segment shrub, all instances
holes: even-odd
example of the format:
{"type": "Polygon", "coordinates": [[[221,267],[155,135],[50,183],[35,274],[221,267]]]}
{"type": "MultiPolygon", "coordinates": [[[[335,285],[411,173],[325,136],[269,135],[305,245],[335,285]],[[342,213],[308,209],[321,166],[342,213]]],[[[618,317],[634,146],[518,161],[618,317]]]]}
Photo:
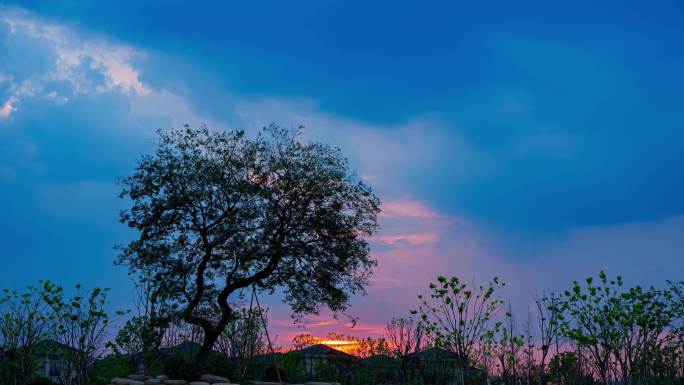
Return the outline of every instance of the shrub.
{"type": "Polygon", "coordinates": [[[120,356],[112,355],[100,361],[99,361],[91,368],[90,375],[90,385],[104,385],[109,384],[111,379],[115,377],[125,377],[132,372],[131,368],[127,359],[120,356]]]}
{"type": "Polygon", "coordinates": [[[215,354],[217,355],[210,355],[204,367],[203,372],[228,378],[228,379],[233,380],[237,380],[239,376],[233,364],[230,359],[222,355],[215,354]]]}
{"type": "Polygon", "coordinates": [[[177,379],[191,381],[198,379],[201,374],[201,367],[194,360],[182,355],[177,354],[168,357],[164,363],[165,374],[173,379],[177,379]]]}
{"type": "Polygon", "coordinates": [[[275,365],[271,364],[264,369],[264,376],[263,380],[271,382],[272,381],[274,382],[279,381],[278,374],[278,370],[280,375],[280,380],[285,381],[286,381],[286,377],[287,377],[284,371],[280,368],[276,369],[275,365]]]}

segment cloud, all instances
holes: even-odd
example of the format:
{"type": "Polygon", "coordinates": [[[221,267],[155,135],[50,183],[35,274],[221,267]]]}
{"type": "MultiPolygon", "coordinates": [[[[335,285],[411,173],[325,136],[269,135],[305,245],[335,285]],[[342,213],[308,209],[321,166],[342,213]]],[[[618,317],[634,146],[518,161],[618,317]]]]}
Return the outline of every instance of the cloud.
{"type": "Polygon", "coordinates": [[[130,113],[133,115],[156,117],[164,122],[164,126],[156,128],[162,128],[181,127],[185,124],[195,125],[204,124],[208,125],[211,129],[216,130],[228,129],[227,125],[223,122],[215,118],[204,116],[200,116],[192,107],[188,100],[181,96],[166,89],[155,89],[151,88],[145,95],[135,95],[131,96],[131,108],[130,113]]]}
{"type": "Polygon", "coordinates": [[[371,240],[380,242],[386,245],[396,245],[407,244],[413,246],[424,245],[429,244],[433,244],[438,242],[440,238],[438,234],[430,233],[418,233],[414,234],[388,235],[373,237],[371,240]]]}
{"type": "Polygon", "coordinates": [[[8,118],[14,110],[13,104],[12,106],[13,101],[11,99],[6,101],[5,102],[0,109],[0,118],[8,118]]]}
{"type": "MultiPolygon", "coordinates": [[[[495,165],[491,156],[481,151],[466,140],[457,127],[430,115],[414,117],[404,122],[390,125],[373,123],[323,111],[314,100],[303,98],[287,98],[259,97],[235,100],[233,111],[233,125],[253,130],[273,122],[292,127],[305,126],[304,135],[308,138],[337,145],[349,156],[354,169],[386,199],[399,201],[406,196],[429,196],[436,191],[447,191],[462,187],[485,174],[489,174],[495,165]]],[[[390,204],[386,210],[390,213],[400,210],[421,210],[415,202],[404,208],[399,207],[400,202],[390,204]]],[[[417,215],[432,215],[429,213],[416,211],[417,215]]]]}
{"type": "MultiPolygon", "coordinates": [[[[436,220],[426,220],[414,217],[400,221],[384,217],[382,234],[374,238],[373,255],[380,261],[368,288],[368,296],[356,298],[350,313],[361,317],[360,322],[372,325],[382,325],[392,317],[409,317],[409,311],[417,306],[417,294],[428,292],[428,283],[434,281],[438,275],[457,276],[468,283],[484,284],[496,276],[508,284],[497,294],[504,300],[510,301],[516,314],[523,317],[531,306],[534,296],[551,291],[561,291],[569,288],[573,280],[581,280],[602,270],[613,276],[622,275],[628,285],[664,285],[667,279],[678,279],[676,272],[684,271],[684,259],[680,253],[684,248],[684,216],[676,216],[660,220],[574,228],[563,234],[548,236],[541,235],[530,239],[526,235],[508,231],[503,235],[494,228],[462,220],[451,220],[447,214],[436,212],[436,220]],[[434,242],[409,242],[410,234],[438,234],[434,242]],[[519,248],[510,243],[510,238],[524,237],[527,247],[519,248]]],[[[361,330],[340,326],[345,331],[362,335],[361,330]]]]}
{"type": "Polygon", "coordinates": [[[425,220],[430,220],[441,219],[440,215],[428,207],[424,202],[405,200],[399,200],[395,201],[383,202],[381,215],[390,218],[413,218],[425,220]]]}
{"type": "MultiPolygon", "coordinates": [[[[378,123],[329,112],[312,98],[236,95],[199,84],[194,94],[186,90],[183,78],[152,85],[145,76],[155,53],[72,27],[67,27],[20,10],[0,8],[0,194],[8,209],[0,241],[6,254],[17,255],[6,274],[15,279],[31,269],[37,255],[49,260],[39,274],[57,274],[63,259],[69,262],[68,278],[78,279],[78,267],[91,262],[89,278],[111,275],[112,245],[126,239],[115,218],[97,219],[116,211],[114,179],[132,170],[134,158],[152,148],[152,129],[206,123],[213,129],[240,127],[252,132],[272,122],[293,126],[306,125],[305,138],[339,145],[361,175],[382,196],[381,232],[371,239],[373,255],[380,261],[366,296],[353,299],[352,315],[362,315],[358,328],[350,329],[345,319],[335,320],[324,314],[308,323],[317,332],[346,330],[355,333],[380,333],[385,322],[393,316],[405,316],[416,304],[416,295],[439,275],[454,275],[481,283],[495,275],[510,283],[502,294],[524,309],[534,292],[563,288],[570,282],[602,269],[621,274],[635,281],[657,283],[683,269],[681,252],[684,221],[663,199],[645,199],[659,192],[630,168],[623,180],[646,185],[645,198],[611,177],[624,164],[613,163],[614,135],[603,134],[606,140],[591,144],[588,127],[579,135],[556,120],[569,118],[540,103],[545,98],[519,86],[486,88],[468,103],[456,102],[454,119],[426,113],[393,123],[378,123]],[[638,209],[635,200],[661,205],[668,216],[652,215],[648,221],[614,220],[638,209]],[[530,234],[516,227],[526,220],[541,234],[530,234]],[[547,225],[558,221],[563,225],[550,231],[547,225]],[[621,215],[611,216],[605,207],[612,207],[621,215]],[[553,119],[534,113],[548,110],[553,119]],[[586,226],[599,220],[607,226],[586,226]]],[[[639,146],[624,146],[631,162],[649,172],[647,165],[661,166],[646,174],[671,195],[680,191],[672,184],[681,179],[662,170],[679,170],[666,160],[668,151],[656,151],[639,141],[639,146]],[[653,155],[633,156],[631,149],[648,149],[653,155]],[[664,156],[662,165],[647,162],[664,156]]],[[[515,47],[513,64],[527,73],[538,74],[535,57],[516,61],[539,47],[515,47]]],[[[294,333],[284,308],[273,306],[273,323],[282,335],[294,333]]],[[[564,63],[567,56],[554,52],[551,63],[564,63]]],[[[121,288],[129,283],[119,276],[108,279],[121,288]]],[[[665,140],[659,135],[651,136],[674,146],[681,140],[665,140]]],[[[567,95],[562,104],[576,105],[567,95]]],[[[604,72],[585,68],[586,72],[600,75],[604,72]]],[[[575,119],[590,119],[574,111],[575,119]]]]}
{"type": "MultiPolygon", "coordinates": [[[[87,94],[109,92],[118,88],[121,92],[145,95],[149,93],[149,88],[141,82],[139,71],[133,68],[131,62],[143,55],[130,47],[109,42],[97,37],[84,38],[73,31],[18,9],[4,8],[0,10],[0,22],[5,26],[0,30],[4,35],[5,43],[5,61],[0,66],[0,71],[12,70],[12,76],[3,78],[4,82],[9,84],[9,105],[17,109],[22,99],[29,97],[49,97],[66,99],[77,93],[87,94]],[[36,63],[25,66],[25,62],[28,57],[37,58],[36,63]],[[64,82],[68,87],[58,85],[64,82]]],[[[7,107],[8,113],[2,114],[6,119],[12,111],[7,107]]]]}

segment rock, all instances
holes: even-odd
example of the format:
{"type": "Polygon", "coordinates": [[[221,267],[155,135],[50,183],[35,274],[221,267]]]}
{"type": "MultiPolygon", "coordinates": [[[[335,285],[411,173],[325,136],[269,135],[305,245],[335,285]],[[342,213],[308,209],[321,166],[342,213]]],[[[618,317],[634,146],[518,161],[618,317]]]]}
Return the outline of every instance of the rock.
{"type": "Polygon", "coordinates": [[[116,378],[112,378],[111,383],[115,385],[129,385],[129,383],[133,380],[128,379],[115,377],[116,378]]]}
{"type": "Polygon", "coordinates": [[[255,385],[281,385],[281,383],[273,382],[260,382],[258,381],[253,384],[255,385]]]}
{"type": "Polygon", "coordinates": [[[143,381],[129,380],[131,381],[127,384],[130,385],[145,385],[145,382],[143,381]]]}
{"type": "Polygon", "coordinates": [[[210,374],[205,374],[200,377],[200,381],[202,381],[207,382],[212,384],[215,383],[230,383],[230,380],[224,377],[219,376],[210,374]]]}
{"type": "Polygon", "coordinates": [[[165,380],[164,383],[166,385],[186,385],[188,384],[187,381],[183,380],[177,380],[167,379],[169,380],[165,380]]]}
{"type": "Polygon", "coordinates": [[[145,385],[161,385],[163,381],[157,378],[152,378],[154,379],[149,379],[145,381],[145,385]]]}
{"type": "Polygon", "coordinates": [[[157,374],[156,379],[158,379],[162,381],[168,380],[170,379],[167,375],[163,375],[164,374],[160,375],[158,375],[157,374]]]}
{"type": "Polygon", "coordinates": [[[193,381],[195,382],[190,382],[189,385],[212,385],[208,382],[202,381],[193,381]]]}
{"type": "Polygon", "coordinates": [[[229,383],[214,383],[211,385],[239,385],[241,384],[229,383]]]}
{"type": "Polygon", "coordinates": [[[127,376],[127,379],[129,379],[137,381],[145,381],[149,378],[148,377],[144,375],[139,375],[133,374],[127,376]]]}

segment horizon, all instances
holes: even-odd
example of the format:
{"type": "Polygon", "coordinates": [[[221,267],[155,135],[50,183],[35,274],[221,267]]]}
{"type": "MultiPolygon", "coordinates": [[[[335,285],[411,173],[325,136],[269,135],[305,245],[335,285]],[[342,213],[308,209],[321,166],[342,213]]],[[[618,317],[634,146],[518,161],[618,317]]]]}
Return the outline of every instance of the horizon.
{"type": "Polygon", "coordinates": [[[215,131],[242,129],[250,136],[272,122],[291,129],[304,125],[303,138],[340,147],[359,178],[372,187],[381,200],[380,232],[369,239],[372,254],[378,261],[365,296],[353,296],[349,311],[336,317],[326,310],[295,325],[279,294],[259,297],[269,312],[269,328],[277,345],[286,346],[296,334],[308,333],[322,339],[329,333],[379,338],[391,317],[405,317],[419,305],[417,296],[442,274],[484,284],[497,275],[507,284],[500,294],[521,314],[526,314],[534,295],[562,290],[601,271],[623,276],[628,284],[664,286],[667,279],[682,280],[684,240],[684,102],[680,95],[684,80],[684,5],[679,2],[575,2],[569,6],[533,1],[518,5],[501,2],[495,7],[449,3],[422,6],[402,1],[392,3],[314,2],[187,6],[172,0],[164,7],[127,1],[86,4],[66,1],[0,3],[0,199],[0,246],[2,287],[18,290],[46,279],[64,286],[111,287],[110,309],[130,308],[133,286],[125,268],[113,265],[120,246],[135,236],[117,217],[130,203],[120,197],[119,178],[132,174],[137,160],[154,150],[156,130],[205,125],[215,131]]]}

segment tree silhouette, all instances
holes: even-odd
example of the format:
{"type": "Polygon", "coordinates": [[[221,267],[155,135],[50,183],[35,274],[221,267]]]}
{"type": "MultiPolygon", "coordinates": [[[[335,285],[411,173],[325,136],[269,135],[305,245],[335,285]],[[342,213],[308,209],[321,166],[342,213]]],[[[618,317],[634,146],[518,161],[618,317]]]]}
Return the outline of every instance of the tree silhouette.
{"type": "Polygon", "coordinates": [[[297,133],[272,125],[263,130],[255,139],[248,139],[242,131],[214,132],[204,127],[160,132],[160,141],[155,153],[141,158],[133,174],[122,180],[122,196],[130,199],[132,206],[121,213],[121,221],[138,232],[138,237],[123,248],[117,262],[127,265],[133,272],[144,271],[152,275],[159,291],[178,300],[181,319],[203,329],[203,344],[197,356],[198,362],[204,362],[222,331],[237,315],[231,300],[244,289],[254,286],[259,290],[273,293],[278,290],[295,315],[317,312],[323,304],[334,311],[342,311],[347,307],[350,294],[363,291],[374,262],[365,238],[376,231],[379,201],[368,186],[354,177],[346,160],[339,150],[319,143],[303,143],[297,133]]]}

